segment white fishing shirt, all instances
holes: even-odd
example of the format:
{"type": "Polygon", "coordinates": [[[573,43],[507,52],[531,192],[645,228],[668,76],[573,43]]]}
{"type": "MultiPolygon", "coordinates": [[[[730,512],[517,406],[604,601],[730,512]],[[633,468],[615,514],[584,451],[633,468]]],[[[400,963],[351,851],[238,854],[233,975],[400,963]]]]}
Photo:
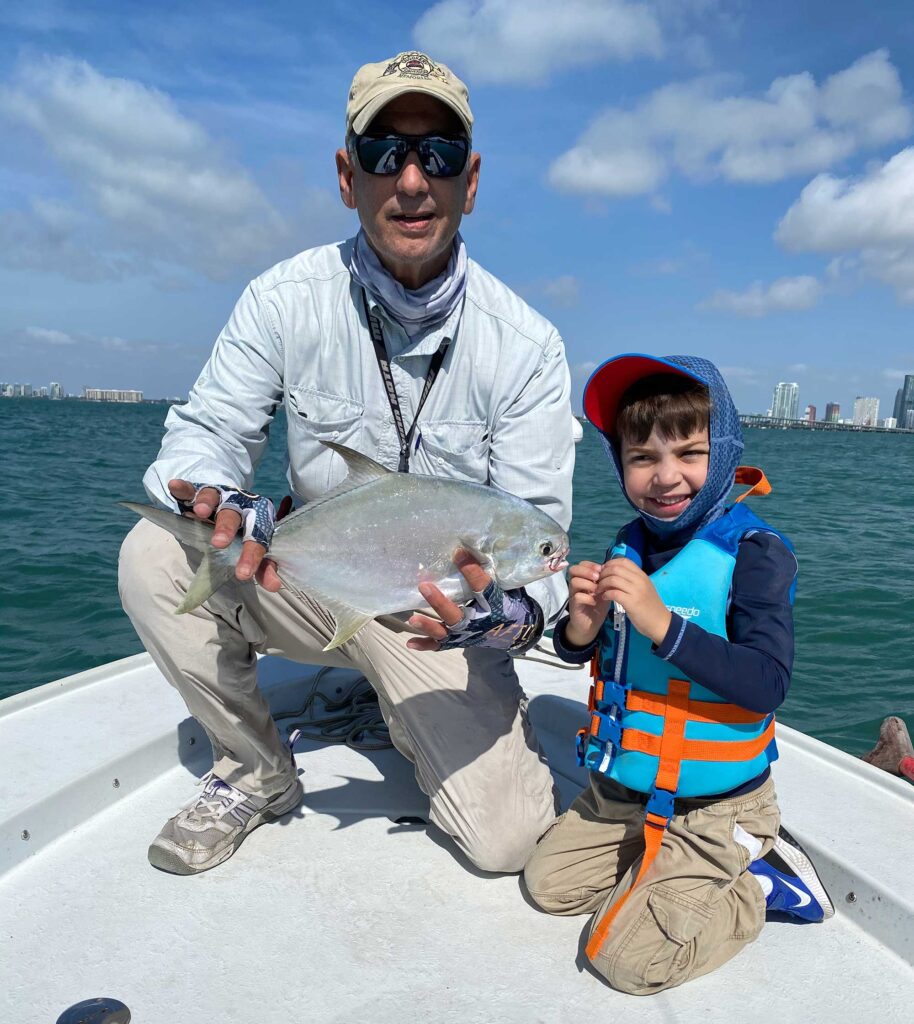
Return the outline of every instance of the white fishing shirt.
{"type": "MultiPolygon", "coordinates": [[[[340,483],[347,473],[342,459],[319,442],[329,439],[355,449],[396,470],[400,444],[365,317],[361,288],[352,281],[348,267],[353,240],[308,250],[279,264],[251,282],[239,300],[185,404],[171,406],[159,455],[142,480],[150,498],[177,510],[166,484],[171,478],[232,485],[251,491],[276,408],[283,402],[287,413],[288,480],[296,497],[306,503],[340,483]]],[[[569,529],[574,449],[569,374],[561,339],[553,326],[495,278],[470,259],[465,299],[446,319],[410,339],[379,305],[369,304],[381,322],[405,429],[412,423],[432,356],[445,338],[450,339],[446,357],[420,415],[410,457],[410,472],[494,485],[531,502],[569,529]]],[[[543,608],[548,622],[567,598],[566,580],[559,574],[525,588],[543,608]]]]}

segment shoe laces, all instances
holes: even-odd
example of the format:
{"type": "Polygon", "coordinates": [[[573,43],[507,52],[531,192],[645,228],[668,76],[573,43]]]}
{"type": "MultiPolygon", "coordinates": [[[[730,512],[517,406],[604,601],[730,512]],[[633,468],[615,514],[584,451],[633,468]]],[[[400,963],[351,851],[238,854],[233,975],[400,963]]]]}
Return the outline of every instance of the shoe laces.
{"type": "Polygon", "coordinates": [[[236,789],[214,774],[212,769],[195,784],[203,787],[203,791],[181,811],[181,818],[192,818],[203,820],[219,820],[228,812],[248,798],[246,794],[236,789]]]}

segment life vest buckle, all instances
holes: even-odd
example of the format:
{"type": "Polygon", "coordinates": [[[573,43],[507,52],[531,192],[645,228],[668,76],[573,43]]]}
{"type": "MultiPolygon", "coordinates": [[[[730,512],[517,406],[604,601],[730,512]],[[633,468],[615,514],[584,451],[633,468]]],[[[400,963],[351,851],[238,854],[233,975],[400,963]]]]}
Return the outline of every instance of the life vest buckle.
{"type": "Polygon", "coordinates": [[[646,817],[649,823],[665,828],[674,815],[675,799],[675,793],[657,788],[656,783],[652,788],[646,806],[646,817]],[[661,820],[651,821],[651,816],[661,820]]]}

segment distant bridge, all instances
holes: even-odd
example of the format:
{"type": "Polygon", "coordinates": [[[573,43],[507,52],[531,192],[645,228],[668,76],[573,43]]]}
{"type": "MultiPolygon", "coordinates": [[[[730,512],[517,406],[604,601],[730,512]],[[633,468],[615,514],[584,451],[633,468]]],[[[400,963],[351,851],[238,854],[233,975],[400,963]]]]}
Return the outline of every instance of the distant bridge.
{"type": "Polygon", "coordinates": [[[871,432],[914,435],[914,428],[890,428],[878,426],[867,426],[856,424],[840,423],[799,419],[776,418],[763,415],[739,415],[741,426],[762,429],[819,430],[826,431],[871,432]]]}

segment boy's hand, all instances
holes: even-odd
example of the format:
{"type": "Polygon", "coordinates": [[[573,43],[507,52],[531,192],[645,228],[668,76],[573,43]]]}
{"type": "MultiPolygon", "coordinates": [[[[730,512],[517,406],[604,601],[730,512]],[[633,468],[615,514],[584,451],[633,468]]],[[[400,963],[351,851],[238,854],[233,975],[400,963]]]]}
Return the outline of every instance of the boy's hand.
{"type": "Polygon", "coordinates": [[[658,646],[663,641],[671,622],[671,614],[661,600],[649,578],[634,562],[626,558],[616,558],[604,563],[600,571],[596,594],[598,599],[616,602],[622,606],[635,629],[658,646]]]}
{"type": "Polygon", "coordinates": [[[599,595],[598,588],[602,567],[598,564],[587,560],[571,567],[569,571],[569,622],[565,630],[565,640],[575,647],[586,647],[596,638],[609,611],[610,599],[599,595]]]}

